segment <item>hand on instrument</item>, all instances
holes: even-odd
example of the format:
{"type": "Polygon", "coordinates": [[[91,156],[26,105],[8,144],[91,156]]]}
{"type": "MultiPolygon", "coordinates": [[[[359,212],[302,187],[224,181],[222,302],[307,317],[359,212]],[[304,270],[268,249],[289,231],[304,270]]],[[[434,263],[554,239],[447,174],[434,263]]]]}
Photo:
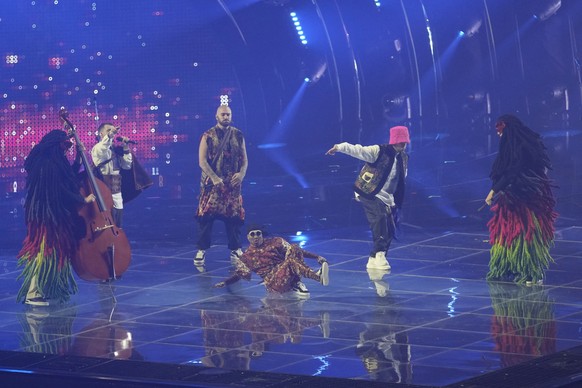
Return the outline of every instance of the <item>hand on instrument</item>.
{"type": "Polygon", "coordinates": [[[322,264],[323,263],[328,261],[324,258],[325,257],[320,256],[318,256],[317,260],[318,264],[322,264]]]}
{"type": "Polygon", "coordinates": [[[94,202],[96,199],[95,195],[94,194],[90,194],[84,198],[84,200],[86,204],[94,202]]]}
{"type": "Polygon", "coordinates": [[[338,150],[338,146],[336,143],[333,147],[326,152],[326,155],[334,155],[338,150]]]}

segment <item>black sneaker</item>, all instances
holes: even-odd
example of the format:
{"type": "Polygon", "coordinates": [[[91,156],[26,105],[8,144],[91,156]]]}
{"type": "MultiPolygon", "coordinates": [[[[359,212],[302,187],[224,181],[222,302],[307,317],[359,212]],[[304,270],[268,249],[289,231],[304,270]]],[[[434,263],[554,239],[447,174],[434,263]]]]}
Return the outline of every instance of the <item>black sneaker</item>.
{"type": "Polygon", "coordinates": [[[291,291],[293,293],[297,296],[300,297],[309,297],[310,293],[306,286],[301,282],[297,282],[293,287],[291,291]]]}

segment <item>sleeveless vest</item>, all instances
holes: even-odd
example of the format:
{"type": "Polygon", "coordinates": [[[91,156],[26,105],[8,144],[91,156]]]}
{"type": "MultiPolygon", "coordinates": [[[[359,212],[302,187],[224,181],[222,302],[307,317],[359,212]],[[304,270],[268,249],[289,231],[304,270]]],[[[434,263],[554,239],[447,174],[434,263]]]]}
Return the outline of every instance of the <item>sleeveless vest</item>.
{"type": "MultiPolygon", "coordinates": [[[[365,163],[360,172],[354,184],[354,190],[360,195],[366,198],[373,199],[375,195],[379,192],[385,184],[389,176],[391,170],[396,159],[396,152],[392,146],[384,144],[379,146],[380,150],[377,160],[372,163],[365,163]]],[[[408,155],[403,152],[401,155],[403,163],[402,170],[397,178],[398,182],[396,190],[394,194],[395,203],[399,206],[402,202],[404,191],[404,175],[407,168],[408,155]]]]}

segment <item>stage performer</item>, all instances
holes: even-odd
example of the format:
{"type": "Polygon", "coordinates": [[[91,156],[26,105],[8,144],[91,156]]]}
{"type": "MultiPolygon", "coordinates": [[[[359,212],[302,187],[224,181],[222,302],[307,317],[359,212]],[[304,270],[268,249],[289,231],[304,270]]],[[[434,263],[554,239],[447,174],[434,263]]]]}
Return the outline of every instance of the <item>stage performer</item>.
{"type": "Polygon", "coordinates": [[[346,142],[334,145],[325,155],[333,155],[337,152],[343,153],[366,162],[359,174],[354,185],[356,200],[362,203],[373,237],[373,248],[367,263],[367,269],[388,270],[392,267],[386,258],[387,252],[394,237],[395,229],[395,214],[401,207],[403,202],[408,165],[408,155],[405,151],[410,141],[408,128],[402,125],[390,128],[389,144],[363,146],[358,144],[354,145],[346,142]]]}
{"type": "Polygon", "coordinates": [[[76,253],[78,239],[83,237],[84,233],[79,225],[84,223],[77,214],[78,207],[85,203],[93,202],[96,198],[93,194],[83,197],[80,193],[80,182],[77,174],[80,167],[79,150],[72,167],[65,154],[72,144],[68,135],[62,130],[52,130],[42,138],[39,144],[35,145],[26,159],[24,167],[27,173],[26,185],[27,191],[24,207],[27,234],[18,257],[18,266],[24,267],[18,278],[24,280],[17,297],[17,301],[36,306],[48,306],[50,301],[65,301],[78,290],[73,274],[70,260],[76,253]]]}
{"type": "Polygon", "coordinates": [[[329,267],[325,258],[302,249],[298,245],[292,244],[280,237],[265,238],[266,230],[261,226],[250,226],[247,236],[250,245],[241,256],[235,268],[234,274],[223,282],[216,283],[215,287],[220,288],[234,283],[241,279],[250,280],[253,272],[261,277],[268,292],[279,293],[293,292],[297,297],[309,297],[309,291],[301,281],[303,277],[315,280],[325,286],[329,285],[329,267]],[[321,266],[317,272],[312,270],[304,261],[304,257],[315,259],[321,266]]]}
{"type": "Polygon", "coordinates": [[[232,112],[228,106],[222,105],[216,111],[217,124],[203,134],[199,146],[199,165],[202,170],[199,201],[196,216],[199,224],[200,234],[197,244],[198,249],[193,263],[198,267],[203,266],[205,262],[205,252],[211,245],[211,236],[214,220],[222,220],[225,224],[231,261],[234,265],[242,253],[241,246],[241,228],[244,222],[245,215],[241,192],[241,185],[247,170],[248,162],[244,136],[240,130],[231,126],[232,112]]]}
{"type": "Polygon", "coordinates": [[[120,228],[122,228],[124,199],[122,193],[122,176],[120,172],[121,169],[130,170],[133,164],[133,156],[129,149],[128,138],[120,136],[123,146],[113,146],[113,143],[120,128],[110,123],[103,123],[98,127],[99,141],[93,147],[91,151],[92,160],[97,169],[97,175],[108,187],[112,193],[113,203],[113,208],[111,211],[115,225],[120,228]]]}
{"type": "Polygon", "coordinates": [[[547,172],[551,167],[547,151],[539,135],[526,126],[514,115],[503,115],[496,122],[496,130],[500,138],[499,151],[492,167],[490,175],[492,188],[484,201],[490,206],[494,216],[488,223],[491,247],[490,269],[487,278],[494,280],[508,280],[527,285],[542,284],[545,270],[553,260],[549,252],[554,240],[554,224],[558,214],[554,210],[555,202],[547,172]]]}

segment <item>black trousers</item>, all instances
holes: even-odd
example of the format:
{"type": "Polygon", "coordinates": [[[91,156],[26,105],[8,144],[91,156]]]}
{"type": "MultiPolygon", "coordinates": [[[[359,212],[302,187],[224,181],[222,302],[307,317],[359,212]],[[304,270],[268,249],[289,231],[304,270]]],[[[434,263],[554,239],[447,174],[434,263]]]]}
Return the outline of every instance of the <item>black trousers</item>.
{"type": "Polygon", "coordinates": [[[122,228],[123,214],[123,209],[118,209],[113,207],[112,210],[112,214],[113,220],[115,224],[118,228],[122,228]]]}
{"type": "MultiPolygon", "coordinates": [[[[231,250],[235,250],[241,248],[241,232],[242,222],[238,219],[234,219],[221,219],[225,225],[228,242],[228,248],[231,250]]],[[[199,231],[200,235],[197,243],[198,249],[203,250],[210,248],[211,244],[211,237],[213,225],[215,218],[201,218],[198,220],[199,226],[199,231]]]]}
{"type": "Polygon", "coordinates": [[[390,207],[386,206],[381,200],[376,197],[373,199],[368,199],[361,196],[359,198],[370,226],[373,238],[373,249],[370,254],[371,257],[375,256],[376,252],[387,252],[394,237],[395,229],[395,225],[392,213],[390,207]]]}

